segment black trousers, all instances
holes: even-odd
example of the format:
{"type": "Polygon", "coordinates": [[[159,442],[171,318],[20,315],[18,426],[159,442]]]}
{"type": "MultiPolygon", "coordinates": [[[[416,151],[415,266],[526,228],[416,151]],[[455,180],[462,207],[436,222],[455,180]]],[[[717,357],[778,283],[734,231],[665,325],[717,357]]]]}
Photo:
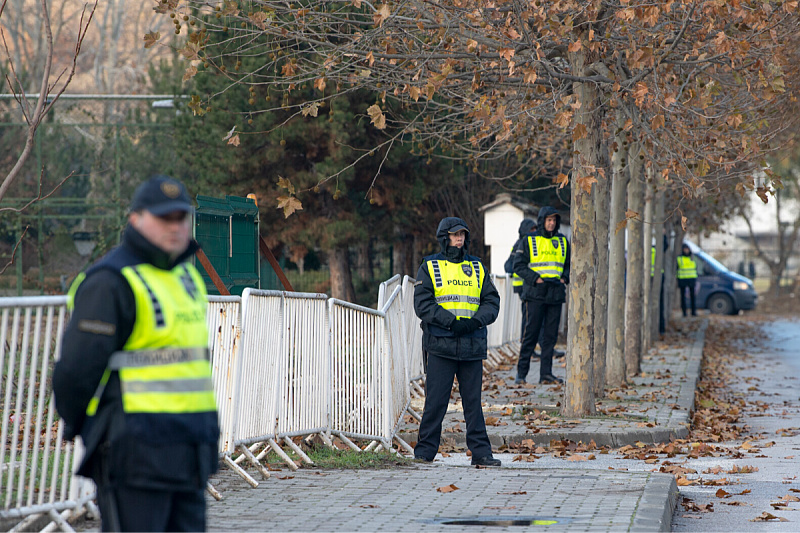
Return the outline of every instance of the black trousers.
{"type": "Polygon", "coordinates": [[[552,304],[546,303],[542,300],[524,301],[523,318],[525,324],[518,363],[517,378],[526,378],[530,368],[530,360],[538,341],[541,349],[540,378],[552,374],[552,365],[553,353],[557,338],[562,304],[552,304]]]}
{"type": "Polygon", "coordinates": [[[466,424],[466,441],[474,459],[492,455],[491,445],[487,433],[481,403],[481,395],[483,368],[483,360],[461,361],[428,354],[427,363],[426,392],[425,403],[416,446],[414,451],[415,457],[433,461],[438,451],[441,437],[442,423],[448,407],[454,377],[457,377],[461,396],[466,424]]]}
{"type": "MultiPolygon", "coordinates": [[[[522,311],[521,316],[522,316],[521,321],[521,339],[523,339],[525,335],[526,325],[527,327],[527,322],[525,316],[525,301],[521,300],[521,307],[522,311]]],[[[540,330],[539,336],[537,340],[538,343],[541,347],[542,340],[543,330],[540,330]]]]}
{"type": "Polygon", "coordinates": [[[102,531],[160,532],[169,531],[189,532],[206,530],[206,507],[204,489],[177,492],[125,487],[110,487],[106,485],[98,485],[98,503],[102,517],[102,531]]]}
{"type": "Polygon", "coordinates": [[[678,279],[678,285],[681,297],[681,307],[683,316],[687,316],[687,312],[686,291],[688,290],[691,306],[691,312],[692,316],[696,316],[695,286],[696,278],[692,278],[688,279],[678,279]]]}

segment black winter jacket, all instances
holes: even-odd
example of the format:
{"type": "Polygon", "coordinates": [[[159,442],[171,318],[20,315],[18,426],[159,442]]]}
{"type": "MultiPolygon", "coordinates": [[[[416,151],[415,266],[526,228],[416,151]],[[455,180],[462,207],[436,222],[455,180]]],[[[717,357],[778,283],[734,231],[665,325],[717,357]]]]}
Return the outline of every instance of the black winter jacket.
{"type": "Polygon", "coordinates": [[[163,269],[172,269],[175,265],[188,260],[199,248],[193,240],[186,252],[173,261],[129,225],[125,230],[121,244],[87,270],[85,279],[79,286],[74,298],[74,311],[63,335],[61,357],[54,368],[53,383],[57,411],[65,423],[65,439],[81,435],[85,448],[85,457],[77,473],[86,477],[97,478],[97,461],[103,454],[110,478],[100,482],[160,490],[187,490],[205,487],[207,476],[217,471],[218,459],[216,441],[212,446],[181,443],[173,443],[167,446],[125,441],[117,438],[122,432],[123,417],[119,379],[116,372],[112,373],[91,423],[86,418],[87,405],[95,392],[112,354],[122,349],[131,333],[136,317],[136,306],[133,291],[120,271],[123,266],[148,263],[163,269]]]}
{"type": "MultiPolygon", "coordinates": [[[[530,252],[526,238],[518,240],[514,262],[514,272],[524,280],[521,298],[525,301],[539,301],[550,304],[560,304],[566,300],[566,289],[565,285],[569,283],[570,253],[569,242],[565,239],[567,247],[563,273],[559,280],[543,278],[544,283],[539,284],[535,283],[540,276],[529,268],[530,258],[530,252]]],[[[559,231],[561,220],[560,216],[554,208],[548,206],[541,209],[538,215],[538,228],[533,236],[542,236],[547,238],[564,237],[559,231]],[[544,223],[546,218],[551,215],[556,215],[557,219],[556,226],[553,232],[546,232],[544,223]]]]}
{"type": "Polygon", "coordinates": [[[431,354],[450,359],[467,360],[479,360],[487,358],[487,326],[495,321],[499,312],[500,296],[491,279],[488,271],[484,268],[485,276],[481,290],[479,307],[473,318],[481,324],[480,328],[472,333],[458,337],[450,329],[456,320],[455,316],[436,303],[434,285],[427,268],[427,262],[431,260],[447,260],[451,262],[480,261],[477,257],[468,255],[469,233],[459,255],[454,248],[448,246],[448,231],[459,224],[467,228],[466,224],[462,219],[455,217],[447,217],[440,222],[437,232],[437,238],[442,248],[442,252],[425,258],[417,273],[414,295],[414,306],[416,314],[422,320],[423,338],[423,349],[431,354]]]}
{"type": "MultiPolygon", "coordinates": [[[[520,244],[520,241],[524,239],[535,231],[537,223],[531,219],[526,218],[521,221],[518,231],[518,239],[513,246],[509,256],[504,265],[504,271],[509,274],[514,274],[513,266],[516,255],[516,251],[520,244]]],[[[522,286],[514,286],[512,291],[520,295],[522,291],[522,286]]]]}

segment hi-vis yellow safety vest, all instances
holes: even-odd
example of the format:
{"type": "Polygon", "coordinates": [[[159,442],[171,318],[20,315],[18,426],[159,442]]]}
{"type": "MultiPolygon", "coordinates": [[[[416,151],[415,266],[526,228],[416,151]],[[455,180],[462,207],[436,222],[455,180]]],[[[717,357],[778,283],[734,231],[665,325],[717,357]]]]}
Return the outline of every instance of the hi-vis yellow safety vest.
{"type": "Polygon", "coordinates": [[[697,272],[696,263],[689,257],[681,255],[677,257],[677,262],[678,266],[677,277],[679,279],[694,279],[698,277],[697,272]]]}
{"type": "Polygon", "coordinates": [[[443,260],[429,260],[428,265],[428,271],[434,285],[434,291],[437,304],[454,315],[459,319],[465,319],[473,317],[480,305],[480,296],[485,274],[481,261],[464,261],[460,263],[454,263],[443,260]]]}
{"type": "Polygon", "coordinates": [[[545,279],[549,278],[560,279],[563,273],[566,256],[566,238],[562,236],[549,238],[539,235],[528,237],[529,255],[530,260],[528,267],[535,272],[541,277],[545,279]]]}
{"type": "MultiPolygon", "coordinates": [[[[513,273],[512,276],[512,287],[519,287],[523,286],[524,280],[515,273],[513,273]]],[[[514,247],[512,247],[512,254],[514,251],[514,247]]]]}
{"type": "MultiPolygon", "coordinates": [[[[136,307],[136,318],[131,334],[122,350],[112,355],[97,391],[87,407],[87,416],[94,416],[111,372],[118,371],[124,412],[129,415],[143,416],[154,423],[139,424],[139,427],[161,427],[157,420],[165,416],[176,422],[184,414],[191,417],[183,422],[216,424],[216,406],[207,346],[208,336],[206,321],[207,299],[204,282],[195,268],[186,262],[169,270],[162,270],[148,264],[122,267],[121,271],[133,291],[136,307]],[[202,422],[195,415],[209,415],[201,416],[202,422]]],[[[76,287],[69,292],[74,296],[76,287]]],[[[83,280],[79,277],[76,284],[83,280]]]]}

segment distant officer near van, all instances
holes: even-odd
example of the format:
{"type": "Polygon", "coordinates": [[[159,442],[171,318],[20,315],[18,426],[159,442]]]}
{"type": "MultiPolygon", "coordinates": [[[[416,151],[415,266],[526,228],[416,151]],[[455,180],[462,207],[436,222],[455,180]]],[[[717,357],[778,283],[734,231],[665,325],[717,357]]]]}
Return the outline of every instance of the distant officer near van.
{"type": "Polygon", "coordinates": [[[684,318],[686,317],[688,308],[686,297],[686,292],[688,291],[690,302],[691,315],[696,317],[696,308],[695,287],[698,275],[696,262],[694,261],[690,247],[685,242],[682,246],[681,255],[677,257],[677,271],[676,275],[681,298],[681,307],[684,318]]]}
{"type": "Polygon", "coordinates": [[[191,238],[191,200],[182,183],[165,176],[156,176],[136,188],[121,244],[76,279],[69,293],[70,321],[63,336],[61,356],[54,369],[53,382],[56,407],[65,424],[65,439],[81,435],[86,453],[77,473],[96,481],[103,531],[204,531],[206,527],[205,489],[208,477],[217,470],[219,429],[208,354],[207,303],[204,280],[189,261],[199,247],[191,238]]]}
{"type": "Polygon", "coordinates": [[[467,254],[470,241],[468,226],[461,218],[448,217],[441,220],[436,235],[442,252],[425,258],[418,271],[414,291],[414,311],[423,323],[423,348],[426,362],[426,398],[417,442],[414,452],[416,459],[427,462],[433,461],[438,452],[443,419],[446,414],[455,376],[458,380],[466,424],[466,443],[472,454],[471,464],[478,466],[501,466],[501,462],[493,457],[481,405],[483,362],[487,357],[487,326],[495,321],[499,313],[500,296],[483,264],[478,258],[467,254]]]}

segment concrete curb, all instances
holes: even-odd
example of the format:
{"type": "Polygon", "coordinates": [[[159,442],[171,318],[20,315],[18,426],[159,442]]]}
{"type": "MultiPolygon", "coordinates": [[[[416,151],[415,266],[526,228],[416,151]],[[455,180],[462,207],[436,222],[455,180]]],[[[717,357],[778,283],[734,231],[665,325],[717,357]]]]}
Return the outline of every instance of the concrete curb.
{"type": "Polygon", "coordinates": [[[647,531],[666,532],[671,531],[671,519],[677,503],[679,492],[674,476],[667,474],[658,474],[654,473],[646,485],[635,514],[632,520],[630,531],[640,532],[647,531]]]}

